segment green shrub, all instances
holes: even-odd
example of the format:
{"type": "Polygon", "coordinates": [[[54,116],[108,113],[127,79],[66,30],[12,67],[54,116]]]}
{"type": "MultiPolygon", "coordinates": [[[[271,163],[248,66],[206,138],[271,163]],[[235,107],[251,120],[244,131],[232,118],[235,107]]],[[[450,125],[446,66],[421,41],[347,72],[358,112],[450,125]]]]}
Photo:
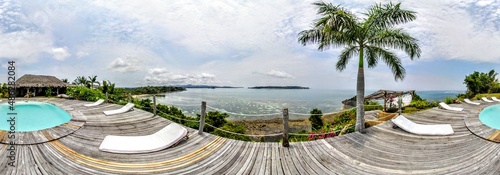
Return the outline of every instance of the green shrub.
{"type": "MultiPolygon", "coordinates": [[[[308,136],[303,136],[289,135],[289,141],[292,142],[298,142],[309,141],[309,140],[308,136]]],[[[308,134],[311,133],[305,130],[302,130],[296,133],[301,134],[308,134]]]]}
{"type": "Polygon", "coordinates": [[[105,94],[98,90],[79,86],[74,86],[76,87],[68,87],[66,92],[67,94],[68,95],[78,100],[93,101],[95,101],[99,99],[105,99],[105,94]]]}
{"type": "Polygon", "coordinates": [[[405,107],[402,112],[405,113],[414,113],[420,110],[416,109],[418,108],[412,107],[405,107]]]}
{"type": "Polygon", "coordinates": [[[365,111],[379,110],[383,110],[383,106],[382,105],[378,105],[376,106],[364,106],[365,111]]]}
{"type": "Polygon", "coordinates": [[[383,108],[383,106],[376,101],[366,101],[365,104],[364,108],[366,112],[367,111],[378,110],[382,110],[383,108]]]}
{"type": "Polygon", "coordinates": [[[449,97],[446,97],[445,101],[443,101],[447,104],[453,104],[454,103],[454,99],[449,97]]]}
{"type": "MultiPolygon", "coordinates": [[[[226,113],[221,113],[218,111],[211,111],[207,113],[205,117],[205,123],[207,123],[215,127],[219,128],[223,126],[229,122],[225,119],[230,116],[226,113]]],[[[205,132],[209,132],[210,133],[214,131],[214,129],[213,128],[209,126],[205,126],[204,129],[205,132]]],[[[197,114],[199,119],[200,115],[198,114],[197,114]]]]}
{"type": "Polygon", "coordinates": [[[488,94],[477,94],[475,97],[475,99],[479,99],[478,100],[482,98],[483,97],[495,97],[499,98],[500,97],[500,93],[492,93],[488,94]]]}
{"type": "Polygon", "coordinates": [[[49,87],[45,90],[45,96],[48,97],[52,96],[52,89],[53,88],[49,87]]]}
{"type": "Polygon", "coordinates": [[[425,99],[423,99],[416,93],[415,92],[412,98],[412,102],[415,101],[425,101],[425,99]]]}
{"type": "Polygon", "coordinates": [[[399,110],[399,108],[397,107],[391,106],[393,107],[389,107],[388,110],[387,108],[385,112],[392,113],[398,112],[399,110]]]}
{"type": "Polygon", "coordinates": [[[322,115],[322,111],[316,108],[311,111],[310,112],[311,116],[309,117],[309,121],[310,121],[312,126],[312,130],[318,130],[322,128],[323,126],[322,115]]]}

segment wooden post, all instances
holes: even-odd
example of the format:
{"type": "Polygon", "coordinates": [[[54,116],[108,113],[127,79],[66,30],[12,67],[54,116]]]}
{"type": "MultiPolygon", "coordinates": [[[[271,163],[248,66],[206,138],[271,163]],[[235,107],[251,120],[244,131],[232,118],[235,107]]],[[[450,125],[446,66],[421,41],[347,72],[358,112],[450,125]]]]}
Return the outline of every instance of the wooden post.
{"type": "Polygon", "coordinates": [[[153,95],[153,112],[155,117],[157,113],[156,110],[156,97],[157,96],[153,95]]]}
{"type": "Polygon", "coordinates": [[[132,100],[131,97],[131,93],[128,93],[128,101],[130,104],[132,100]]]}
{"type": "Polygon", "coordinates": [[[399,108],[398,113],[399,111],[399,115],[401,115],[402,111],[402,96],[401,94],[398,98],[398,102],[399,108]]]}
{"type": "Polygon", "coordinates": [[[105,100],[107,104],[108,102],[108,92],[106,92],[105,95],[106,95],[106,99],[105,100]]]}
{"type": "Polygon", "coordinates": [[[289,147],[288,132],[289,134],[288,118],[289,118],[288,113],[288,108],[283,108],[283,139],[282,146],[285,147],[289,147]]]}
{"type": "Polygon", "coordinates": [[[201,134],[199,135],[203,134],[203,130],[205,122],[206,110],[206,102],[204,101],[202,101],[201,108],[201,112],[200,121],[198,134],[201,134]]]}

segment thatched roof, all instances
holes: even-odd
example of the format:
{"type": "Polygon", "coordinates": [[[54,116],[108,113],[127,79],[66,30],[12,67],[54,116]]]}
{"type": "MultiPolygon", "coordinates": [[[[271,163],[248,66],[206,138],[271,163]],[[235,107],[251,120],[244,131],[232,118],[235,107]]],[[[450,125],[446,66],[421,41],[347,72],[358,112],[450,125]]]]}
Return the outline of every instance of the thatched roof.
{"type": "MultiPolygon", "coordinates": [[[[382,99],[387,100],[391,98],[391,97],[395,97],[400,96],[406,94],[410,94],[414,95],[415,91],[415,90],[406,91],[402,91],[384,90],[379,90],[367,96],[365,96],[365,100],[371,100],[382,99]]],[[[356,96],[355,96],[350,99],[347,99],[342,102],[344,104],[348,104],[356,101],[356,96]]]]}
{"type": "Polygon", "coordinates": [[[36,75],[26,74],[16,80],[16,87],[67,87],[69,84],[63,82],[59,79],[53,76],[41,75],[36,75]]]}
{"type": "Polygon", "coordinates": [[[379,90],[365,97],[365,100],[382,99],[387,99],[391,97],[395,97],[400,96],[406,94],[414,94],[415,90],[405,91],[401,91],[383,90],[379,90]]]}

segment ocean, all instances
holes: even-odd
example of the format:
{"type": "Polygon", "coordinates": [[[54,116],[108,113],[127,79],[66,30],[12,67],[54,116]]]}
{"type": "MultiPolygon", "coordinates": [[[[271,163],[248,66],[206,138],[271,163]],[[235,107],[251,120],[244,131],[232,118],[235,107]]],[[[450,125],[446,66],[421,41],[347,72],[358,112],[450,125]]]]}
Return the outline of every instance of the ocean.
{"type": "MultiPolygon", "coordinates": [[[[166,96],[156,96],[157,103],[171,106],[175,106],[181,109],[185,114],[193,116],[200,112],[201,101],[206,101],[208,106],[207,111],[220,111],[230,114],[229,120],[241,120],[266,119],[280,117],[282,109],[288,107],[291,119],[303,118],[307,118],[310,111],[315,108],[319,109],[324,113],[329,113],[342,110],[343,105],[341,102],[346,99],[351,98],[355,95],[355,90],[338,90],[316,89],[254,89],[240,88],[196,89],[188,88],[187,91],[169,93],[163,94],[166,96]]],[[[448,97],[454,97],[464,91],[415,91],[421,97],[430,101],[441,101],[448,97]]],[[[366,95],[376,92],[367,90],[366,95]]],[[[152,97],[142,97],[145,98],[152,99],[152,97]]]]}

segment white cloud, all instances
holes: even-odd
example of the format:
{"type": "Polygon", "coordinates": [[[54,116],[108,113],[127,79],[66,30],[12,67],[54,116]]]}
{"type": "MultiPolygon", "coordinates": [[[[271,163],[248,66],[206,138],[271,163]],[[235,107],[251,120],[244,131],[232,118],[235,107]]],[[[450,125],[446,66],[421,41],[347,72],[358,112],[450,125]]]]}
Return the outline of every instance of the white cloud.
{"type": "Polygon", "coordinates": [[[134,20],[155,24],[142,28],[147,32],[182,46],[191,51],[206,54],[218,54],[230,51],[253,51],[263,49],[269,46],[280,44],[276,41],[286,41],[290,39],[295,42],[295,34],[298,29],[308,26],[315,14],[312,6],[310,5],[313,1],[302,1],[298,3],[287,1],[242,1],[225,0],[221,1],[177,1],[173,2],[161,1],[156,1],[149,3],[144,3],[136,1],[121,1],[117,2],[105,1],[96,1],[94,5],[105,8],[134,20]],[[162,19],[157,17],[162,15],[162,19]]]}
{"type": "Polygon", "coordinates": [[[52,56],[53,54],[54,59],[61,61],[62,61],[68,57],[72,55],[67,51],[67,48],[60,47],[58,48],[53,48],[51,51],[52,56]]]}
{"type": "Polygon", "coordinates": [[[152,75],[162,74],[166,73],[169,73],[169,71],[165,68],[153,68],[149,70],[148,73],[152,75]]]}
{"type": "Polygon", "coordinates": [[[84,51],[78,51],[76,54],[77,57],[79,58],[84,57],[89,55],[89,53],[84,51]]]}
{"type": "Polygon", "coordinates": [[[125,57],[127,58],[117,58],[110,63],[107,67],[107,69],[114,71],[121,72],[135,72],[139,70],[139,67],[137,63],[139,62],[139,60],[135,58],[129,57],[125,57]]]}
{"type": "Polygon", "coordinates": [[[174,84],[216,84],[221,82],[217,80],[216,79],[216,75],[210,73],[190,74],[177,74],[170,72],[165,68],[153,68],[148,71],[149,74],[143,79],[149,84],[157,85],[174,84]]]}
{"type": "Polygon", "coordinates": [[[481,1],[477,1],[476,4],[478,6],[483,7],[491,4],[495,1],[491,0],[479,0],[481,1]]]}
{"type": "Polygon", "coordinates": [[[262,74],[270,77],[279,78],[295,78],[294,76],[290,74],[283,71],[272,70],[264,73],[260,73],[262,74]]]}

